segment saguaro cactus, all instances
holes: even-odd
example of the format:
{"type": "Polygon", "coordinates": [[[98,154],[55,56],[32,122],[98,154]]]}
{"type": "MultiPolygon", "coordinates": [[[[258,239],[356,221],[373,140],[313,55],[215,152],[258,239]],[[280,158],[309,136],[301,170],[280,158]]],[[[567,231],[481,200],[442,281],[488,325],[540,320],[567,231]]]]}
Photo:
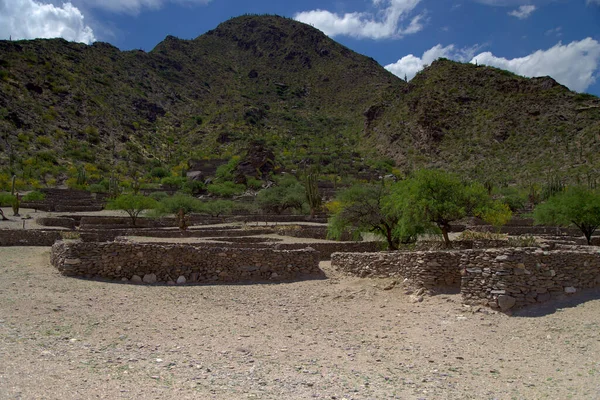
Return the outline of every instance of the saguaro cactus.
{"type": "Polygon", "coordinates": [[[304,183],[306,198],[310,208],[311,217],[314,217],[316,213],[320,208],[322,203],[322,199],[318,187],[318,183],[315,174],[308,174],[305,178],[304,183]]]}

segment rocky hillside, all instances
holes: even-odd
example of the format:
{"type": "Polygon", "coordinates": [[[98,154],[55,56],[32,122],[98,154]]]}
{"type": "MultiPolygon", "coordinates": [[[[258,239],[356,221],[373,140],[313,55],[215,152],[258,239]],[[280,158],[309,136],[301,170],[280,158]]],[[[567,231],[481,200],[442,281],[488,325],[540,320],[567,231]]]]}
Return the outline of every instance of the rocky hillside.
{"type": "Polygon", "coordinates": [[[380,151],[392,157],[405,169],[428,165],[438,166],[461,172],[483,181],[489,180],[498,183],[515,181],[538,182],[556,177],[572,182],[578,179],[582,183],[600,178],[600,99],[591,95],[572,92],[549,77],[527,79],[499,69],[460,63],[440,59],[417,75],[409,84],[406,92],[399,93],[392,102],[380,104],[367,133],[380,151]]]}
{"type": "Polygon", "coordinates": [[[0,178],[11,174],[52,184],[74,174],[75,166],[84,165],[95,176],[145,174],[158,167],[177,172],[194,163],[189,160],[228,159],[258,145],[276,156],[277,165],[292,169],[318,165],[322,174],[354,174],[374,167],[389,168],[379,157],[393,158],[406,172],[417,166],[434,165],[466,172],[473,176],[500,180],[545,178],[540,175],[556,171],[566,175],[596,174],[600,112],[598,97],[570,92],[549,78],[527,79],[500,70],[439,60],[407,83],[386,71],[372,59],[351,51],[308,25],[277,16],[243,16],[228,21],[192,41],[168,37],[150,52],[120,50],[104,42],[87,46],[62,40],[0,41],[0,178]]]}

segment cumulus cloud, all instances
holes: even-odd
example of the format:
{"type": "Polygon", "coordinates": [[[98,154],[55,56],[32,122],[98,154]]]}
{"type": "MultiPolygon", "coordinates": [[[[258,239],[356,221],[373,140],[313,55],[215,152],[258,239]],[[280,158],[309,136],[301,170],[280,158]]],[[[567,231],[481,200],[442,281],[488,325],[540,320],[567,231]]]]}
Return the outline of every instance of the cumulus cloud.
{"type": "Polygon", "coordinates": [[[17,39],[48,38],[62,37],[67,40],[88,43],[95,41],[93,30],[85,24],[83,15],[78,8],[69,3],[64,3],[61,7],[50,4],[45,4],[32,0],[0,0],[0,37],[4,39],[17,39]]]}
{"type": "Polygon", "coordinates": [[[89,7],[107,10],[112,12],[134,14],[138,14],[143,9],[149,9],[156,10],[161,8],[165,3],[176,3],[184,5],[203,5],[209,3],[211,0],[105,0],[101,1],[93,0],[74,0],[89,7]]]}
{"type": "Polygon", "coordinates": [[[536,6],[532,5],[523,5],[519,7],[519,8],[508,13],[508,15],[513,16],[520,19],[526,19],[536,10],[536,6]]]}
{"type": "Polygon", "coordinates": [[[396,62],[385,66],[386,69],[401,78],[407,77],[411,79],[426,66],[438,58],[442,57],[464,62],[468,62],[492,66],[507,70],[526,77],[550,76],[560,83],[576,91],[582,92],[596,82],[598,69],[600,65],[600,43],[592,38],[588,38],[565,45],[560,42],[548,50],[539,50],[524,57],[509,59],[498,57],[489,52],[484,52],[474,56],[476,52],[480,51],[482,46],[458,49],[453,44],[445,47],[439,44],[424,52],[422,56],[418,57],[411,54],[400,59],[396,62]]]}
{"type": "Polygon", "coordinates": [[[596,81],[596,74],[600,61],[600,43],[589,37],[580,41],[575,41],[563,46],[561,42],[547,50],[539,50],[525,57],[510,59],[495,56],[490,52],[485,52],[475,56],[471,61],[508,70],[527,77],[550,76],[560,83],[573,90],[581,92],[585,90],[596,81]]]}
{"type": "Polygon", "coordinates": [[[418,57],[411,54],[403,57],[396,62],[385,66],[386,69],[401,78],[407,77],[410,80],[420,71],[438,58],[446,58],[465,62],[471,59],[476,52],[480,50],[483,46],[477,45],[467,48],[457,48],[453,45],[443,46],[439,44],[424,52],[422,56],[418,57]]]}
{"type": "Polygon", "coordinates": [[[332,37],[340,35],[350,36],[358,38],[383,39],[384,38],[401,37],[405,35],[417,33],[422,30],[427,16],[423,14],[410,17],[411,13],[421,0],[372,0],[372,4],[377,10],[376,15],[366,12],[358,12],[346,13],[342,15],[319,9],[297,13],[293,19],[312,25],[332,37]],[[410,22],[403,27],[402,23],[410,18],[410,22]]]}

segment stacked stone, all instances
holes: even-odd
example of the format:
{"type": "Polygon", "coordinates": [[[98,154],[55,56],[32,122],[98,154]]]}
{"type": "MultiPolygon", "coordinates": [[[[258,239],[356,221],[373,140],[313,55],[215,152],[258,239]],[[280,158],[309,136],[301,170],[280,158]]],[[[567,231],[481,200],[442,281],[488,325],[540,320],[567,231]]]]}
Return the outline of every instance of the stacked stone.
{"type": "Polygon", "coordinates": [[[75,219],[67,217],[43,217],[41,218],[37,218],[36,221],[37,224],[42,226],[61,227],[72,229],[76,229],[77,223],[75,219]]]}
{"type": "Polygon", "coordinates": [[[407,279],[412,286],[428,288],[440,286],[460,287],[464,302],[480,304],[504,311],[550,300],[553,296],[575,293],[582,289],[600,286],[600,249],[588,246],[570,246],[558,245],[556,250],[550,251],[538,248],[514,248],[416,252],[350,253],[333,253],[331,265],[348,274],[363,277],[390,277],[407,279]]]}
{"type": "Polygon", "coordinates": [[[139,281],[146,277],[146,281],[181,282],[232,282],[277,279],[292,279],[305,275],[320,275],[318,251],[310,248],[298,250],[253,249],[216,247],[198,247],[186,245],[163,245],[120,242],[90,243],[76,241],[74,242],[58,242],[52,247],[51,262],[64,275],[75,276],[98,277],[112,279],[139,281]]]}
{"type": "Polygon", "coordinates": [[[364,253],[333,253],[331,257],[332,266],[347,274],[362,277],[390,277],[408,279],[413,286],[429,288],[440,286],[460,286],[460,251],[424,251],[406,252],[398,251],[396,252],[364,253]]]}
{"type": "Polygon", "coordinates": [[[600,254],[597,249],[574,247],[568,250],[564,249],[551,251],[529,248],[515,248],[498,250],[466,251],[460,262],[464,266],[461,289],[464,301],[468,303],[478,303],[506,311],[512,308],[548,301],[554,296],[574,293],[581,289],[594,287],[600,285],[600,254]]]}
{"type": "Polygon", "coordinates": [[[36,230],[18,229],[14,230],[10,229],[0,230],[0,247],[5,246],[50,246],[62,238],[60,230],[36,230]]]}

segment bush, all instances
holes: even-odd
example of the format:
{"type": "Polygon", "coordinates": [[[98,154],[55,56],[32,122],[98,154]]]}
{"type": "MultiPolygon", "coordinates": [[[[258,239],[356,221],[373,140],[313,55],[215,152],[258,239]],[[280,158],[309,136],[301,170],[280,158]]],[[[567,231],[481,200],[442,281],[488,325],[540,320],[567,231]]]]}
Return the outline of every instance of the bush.
{"type": "Polygon", "coordinates": [[[176,191],[182,189],[186,183],[186,178],[182,177],[177,177],[169,176],[161,179],[161,184],[165,189],[170,190],[176,191]]]}
{"type": "Polygon", "coordinates": [[[508,238],[508,242],[510,247],[540,247],[540,243],[538,241],[534,236],[530,235],[521,235],[523,236],[511,237],[508,238]]]}
{"type": "Polygon", "coordinates": [[[507,240],[507,236],[508,235],[494,232],[483,232],[467,230],[462,232],[458,237],[459,240],[507,240]]]}
{"type": "Polygon", "coordinates": [[[42,193],[38,191],[32,191],[22,197],[22,201],[27,202],[41,201],[45,199],[45,195],[42,193]]]}
{"type": "Polygon", "coordinates": [[[207,186],[207,191],[212,194],[222,197],[230,198],[231,197],[242,194],[245,190],[245,186],[240,184],[236,184],[230,181],[226,181],[228,182],[218,183],[212,184],[207,186]]]}
{"type": "Polygon", "coordinates": [[[160,191],[156,191],[158,192],[152,192],[147,196],[159,202],[169,197],[167,193],[160,191]]]}
{"type": "Polygon", "coordinates": [[[151,170],[150,174],[152,177],[157,178],[164,178],[169,176],[170,175],[169,171],[162,167],[155,167],[151,170]]]}
{"type": "Polygon", "coordinates": [[[107,192],[107,188],[103,185],[99,183],[95,183],[97,184],[92,184],[88,186],[87,190],[92,193],[105,193],[107,192]]]}

